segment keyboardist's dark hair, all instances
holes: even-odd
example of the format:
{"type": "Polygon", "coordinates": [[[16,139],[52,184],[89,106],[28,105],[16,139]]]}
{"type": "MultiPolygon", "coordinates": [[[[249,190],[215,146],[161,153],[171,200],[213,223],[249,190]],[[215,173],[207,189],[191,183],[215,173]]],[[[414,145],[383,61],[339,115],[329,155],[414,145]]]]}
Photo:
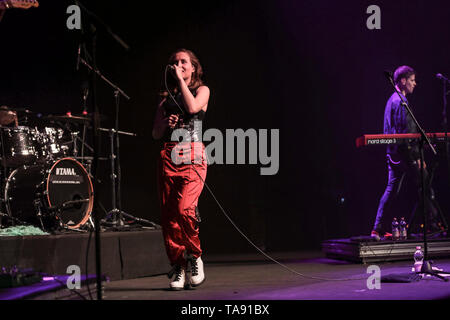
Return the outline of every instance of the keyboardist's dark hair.
{"type": "Polygon", "coordinates": [[[416,74],[416,71],[412,68],[408,66],[404,65],[397,68],[394,73],[394,82],[397,86],[399,84],[402,78],[406,78],[407,79],[411,76],[416,74]]]}

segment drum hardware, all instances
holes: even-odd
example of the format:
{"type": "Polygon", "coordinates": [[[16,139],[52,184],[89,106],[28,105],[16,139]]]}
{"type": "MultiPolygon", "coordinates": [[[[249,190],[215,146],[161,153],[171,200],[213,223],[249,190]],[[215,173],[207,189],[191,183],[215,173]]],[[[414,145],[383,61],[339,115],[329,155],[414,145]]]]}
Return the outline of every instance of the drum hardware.
{"type": "Polygon", "coordinates": [[[59,227],[63,229],[72,231],[85,232],[77,228],[72,228],[63,222],[63,218],[61,215],[63,211],[71,208],[74,204],[79,203],[89,202],[91,200],[87,199],[74,201],[68,201],[60,205],[52,207],[47,208],[45,215],[41,210],[45,207],[40,199],[35,199],[33,202],[36,212],[36,216],[39,218],[40,226],[43,231],[50,232],[59,227]],[[51,220],[54,224],[45,226],[43,221],[44,217],[51,220]]]}
{"type": "Polygon", "coordinates": [[[36,216],[38,217],[41,227],[42,230],[46,230],[45,229],[42,218],[42,214],[41,210],[42,204],[40,199],[35,199],[33,202],[36,212],[36,216]]]}
{"type": "Polygon", "coordinates": [[[30,225],[30,224],[20,220],[17,218],[11,216],[5,213],[1,212],[0,213],[0,217],[3,217],[12,221],[13,221],[14,224],[23,225],[30,225]]]}
{"type": "Polygon", "coordinates": [[[73,147],[72,154],[72,158],[73,158],[80,161],[87,169],[87,171],[91,178],[94,178],[91,174],[91,172],[92,162],[94,158],[91,156],[85,156],[85,148],[87,148],[93,154],[94,150],[85,140],[85,135],[86,127],[84,124],[83,129],[83,135],[81,139],[79,136],[79,132],[72,132],[72,143],[73,147]],[[78,151],[81,149],[80,156],[78,155],[78,151]],[[81,145],[81,148],[78,147],[78,143],[82,144],[81,145]]]}
{"type": "MultiPolygon", "coordinates": [[[[56,121],[59,123],[64,123],[66,130],[70,132],[71,136],[71,140],[60,144],[63,146],[68,144],[72,144],[73,148],[71,153],[71,157],[80,161],[85,164],[84,160],[94,159],[91,157],[85,157],[85,149],[87,149],[92,153],[94,153],[94,149],[86,142],[86,132],[87,128],[91,121],[91,119],[86,113],[81,116],[75,116],[70,114],[62,115],[50,115],[43,117],[46,119],[52,121],[56,121]],[[80,132],[77,130],[71,130],[68,124],[83,125],[82,134],[80,139],[80,132]]],[[[106,119],[106,116],[101,116],[100,115],[101,119],[106,119]]],[[[90,173],[90,167],[89,170],[90,173]]]]}
{"type": "MultiPolygon", "coordinates": [[[[90,199],[82,199],[80,200],[75,200],[67,201],[58,206],[50,207],[47,209],[49,213],[55,217],[58,222],[60,227],[66,230],[82,232],[83,233],[87,231],[81,230],[78,228],[72,228],[63,222],[64,221],[62,215],[63,211],[68,210],[75,207],[77,204],[90,202],[90,199]]],[[[92,224],[92,220],[90,215],[89,220],[92,224]]]]}
{"type": "Polygon", "coordinates": [[[121,190],[120,185],[121,179],[120,160],[118,155],[119,151],[119,145],[118,136],[120,135],[137,136],[137,134],[113,129],[99,128],[100,131],[107,132],[109,133],[110,143],[110,158],[99,158],[99,160],[110,160],[111,166],[111,173],[110,177],[111,179],[112,209],[107,214],[107,216],[103,222],[108,225],[115,226],[124,226],[123,216],[124,217],[131,219],[139,223],[146,223],[155,228],[159,227],[154,223],[145,219],[139,218],[131,215],[121,210],[121,190]],[[113,220],[110,222],[107,220],[113,220]]]}
{"type": "Polygon", "coordinates": [[[55,211],[59,211],[66,210],[78,204],[91,202],[90,201],[90,199],[82,199],[78,200],[70,200],[65,202],[60,205],[52,207],[47,208],[50,212],[55,211]]]}
{"type": "Polygon", "coordinates": [[[72,133],[74,149],[73,153],[73,157],[77,158],[78,156],[78,149],[77,141],[81,143],[81,157],[79,158],[91,158],[92,161],[93,157],[84,157],[84,148],[90,149],[88,150],[93,153],[94,151],[92,147],[88,144],[85,141],[83,137],[83,139],[78,136],[79,132],[74,132],[76,133],[72,133]]]}
{"type": "Polygon", "coordinates": [[[124,226],[123,215],[130,218],[137,219],[121,210],[121,195],[120,182],[121,178],[120,161],[118,154],[119,148],[119,134],[127,135],[132,136],[137,136],[136,134],[128,132],[120,131],[113,129],[99,128],[99,131],[108,132],[110,140],[110,152],[111,176],[110,174],[111,182],[111,193],[112,209],[108,212],[106,217],[103,222],[108,225],[115,226],[124,226]]]}
{"type": "MultiPolygon", "coordinates": [[[[79,160],[83,160],[90,163],[93,161],[93,157],[92,156],[88,156],[80,157],[82,156],[79,156],[75,157],[72,158],[79,160]]],[[[105,160],[109,160],[109,158],[104,158],[100,159],[99,157],[100,160],[104,159],[105,160]]]]}
{"type": "Polygon", "coordinates": [[[78,156],[78,154],[77,141],[79,132],[74,131],[76,132],[71,132],[72,141],[73,147],[73,155],[74,157],[78,156]]]}

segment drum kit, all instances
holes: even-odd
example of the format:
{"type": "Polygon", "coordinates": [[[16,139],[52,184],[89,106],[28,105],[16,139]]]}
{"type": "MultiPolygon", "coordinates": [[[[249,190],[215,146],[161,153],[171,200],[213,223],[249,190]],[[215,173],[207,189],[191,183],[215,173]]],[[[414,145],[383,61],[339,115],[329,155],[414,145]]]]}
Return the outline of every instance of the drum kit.
{"type": "Polygon", "coordinates": [[[43,116],[24,109],[15,109],[1,105],[0,110],[0,128],[1,190],[0,227],[12,225],[30,225],[38,227],[46,231],[52,231],[62,228],[72,230],[79,230],[90,222],[92,224],[91,214],[93,207],[94,192],[90,172],[92,157],[86,157],[84,153],[85,149],[93,150],[85,141],[86,130],[91,120],[88,116],[74,116],[70,114],[54,116],[43,116]]]}

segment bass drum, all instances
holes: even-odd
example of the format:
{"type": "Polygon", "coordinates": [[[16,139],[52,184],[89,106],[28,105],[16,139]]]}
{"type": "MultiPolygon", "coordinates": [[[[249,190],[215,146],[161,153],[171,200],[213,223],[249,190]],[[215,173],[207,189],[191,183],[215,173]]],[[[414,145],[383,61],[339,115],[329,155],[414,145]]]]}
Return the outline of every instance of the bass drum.
{"type": "Polygon", "coordinates": [[[89,219],[93,206],[93,188],[91,180],[85,168],[77,161],[71,158],[63,158],[50,165],[41,165],[25,166],[17,168],[9,175],[5,187],[6,208],[9,215],[16,220],[41,227],[41,221],[38,214],[42,214],[43,228],[52,228],[52,225],[61,224],[70,229],[76,229],[84,225],[89,219]]]}

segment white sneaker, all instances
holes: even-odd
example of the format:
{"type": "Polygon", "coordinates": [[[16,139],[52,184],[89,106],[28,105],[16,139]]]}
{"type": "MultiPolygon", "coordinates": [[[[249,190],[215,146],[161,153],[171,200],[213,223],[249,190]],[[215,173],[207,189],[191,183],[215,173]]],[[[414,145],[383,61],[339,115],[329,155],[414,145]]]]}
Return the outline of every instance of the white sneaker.
{"type": "Polygon", "coordinates": [[[173,290],[181,290],[184,288],[186,279],[186,275],[185,268],[181,266],[176,266],[175,268],[175,272],[173,281],[170,282],[170,288],[173,290]]]}
{"type": "Polygon", "coordinates": [[[205,280],[205,275],[204,271],[203,262],[199,256],[197,259],[193,259],[192,262],[191,267],[191,271],[190,284],[194,287],[201,285],[205,280]]]}

